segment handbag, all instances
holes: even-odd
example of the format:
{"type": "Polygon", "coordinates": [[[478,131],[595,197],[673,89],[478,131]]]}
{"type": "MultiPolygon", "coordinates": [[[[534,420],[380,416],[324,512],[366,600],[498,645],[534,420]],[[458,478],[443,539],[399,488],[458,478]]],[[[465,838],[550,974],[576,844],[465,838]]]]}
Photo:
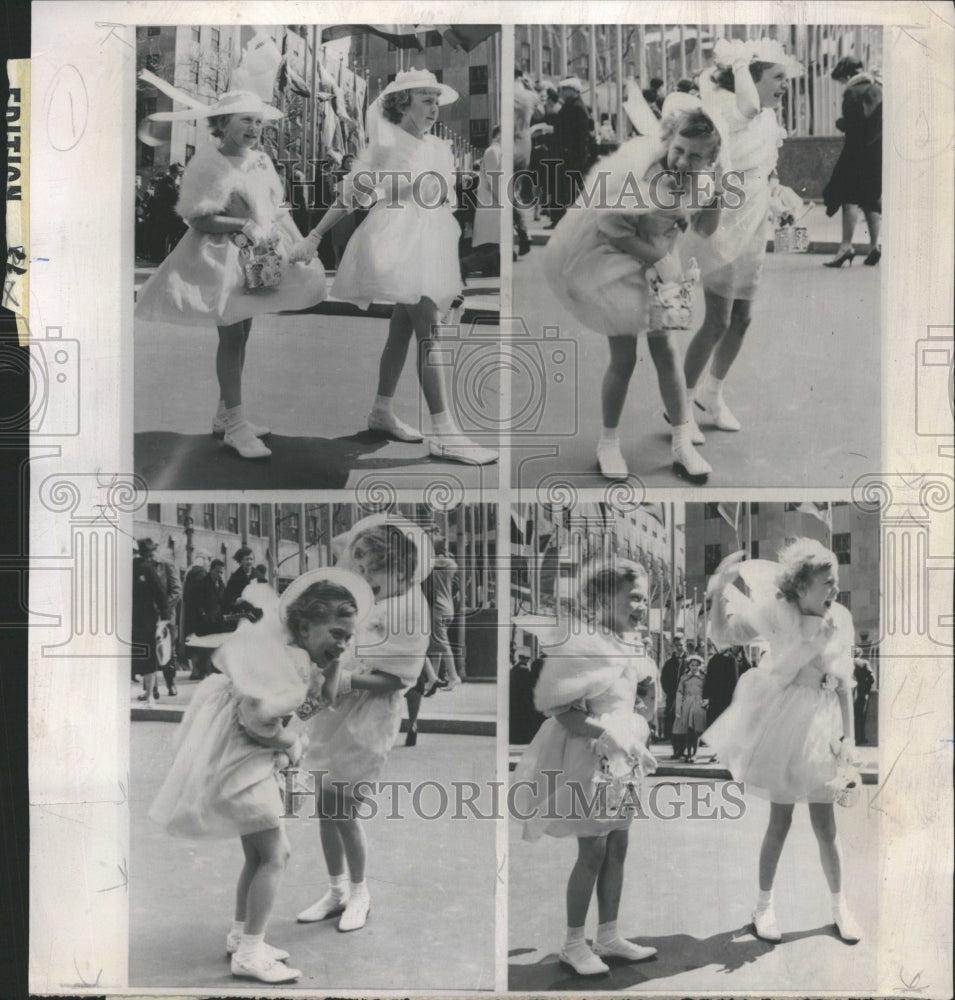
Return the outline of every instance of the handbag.
{"type": "Polygon", "coordinates": [[[172,661],[172,634],[170,621],[162,620],[157,622],[155,636],[155,646],[156,660],[159,667],[165,667],[172,661]]]}
{"type": "Polygon", "coordinates": [[[244,284],[247,291],[267,291],[280,287],[282,280],[282,262],[276,250],[277,240],[271,237],[261,243],[254,243],[242,232],[231,235],[232,240],[239,249],[239,263],[243,273],[244,284]]]}

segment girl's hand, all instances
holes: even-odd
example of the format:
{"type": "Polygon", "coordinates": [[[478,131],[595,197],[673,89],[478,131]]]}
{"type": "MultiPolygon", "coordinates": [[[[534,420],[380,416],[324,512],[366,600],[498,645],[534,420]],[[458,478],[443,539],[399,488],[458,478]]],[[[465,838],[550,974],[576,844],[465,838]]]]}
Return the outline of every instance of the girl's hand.
{"type": "Polygon", "coordinates": [[[727,557],[720,563],[708,582],[707,591],[708,595],[722,589],[739,577],[741,565],[747,556],[743,549],[727,557]]]}
{"type": "Polygon", "coordinates": [[[319,241],[319,238],[313,233],[293,244],[289,253],[289,261],[292,263],[300,263],[309,264],[316,258],[319,241]]]}
{"type": "Polygon", "coordinates": [[[249,218],[243,225],[241,231],[255,246],[266,242],[270,237],[270,231],[249,218]]]}

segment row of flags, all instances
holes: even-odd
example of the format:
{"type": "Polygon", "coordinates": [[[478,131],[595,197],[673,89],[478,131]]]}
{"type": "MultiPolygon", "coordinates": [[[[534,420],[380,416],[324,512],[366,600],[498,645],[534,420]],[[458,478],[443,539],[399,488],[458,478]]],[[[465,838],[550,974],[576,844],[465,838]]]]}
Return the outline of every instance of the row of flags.
{"type": "Polygon", "coordinates": [[[357,34],[373,34],[390,42],[400,49],[424,50],[426,46],[426,35],[432,31],[438,31],[444,40],[454,49],[468,53],[500,29],[500,25],[415,25],[407,24],[391,25],[369,24],[346,24],[332,26],[323,30],[321,38],[323,43],[357,34]]]}

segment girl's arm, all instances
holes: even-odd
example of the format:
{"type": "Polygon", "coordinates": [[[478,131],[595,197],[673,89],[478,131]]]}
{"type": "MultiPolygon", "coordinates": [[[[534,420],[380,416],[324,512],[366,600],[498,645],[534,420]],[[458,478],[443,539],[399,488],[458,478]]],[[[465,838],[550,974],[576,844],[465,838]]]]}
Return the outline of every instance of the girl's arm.
{"type": "Polygon", "coordinates": [[[663,246],[648,240],[639,235],[635,234],[628,236],[613,236],[607,235],[608,242],[616,249],[629,255],[647,265],[654,264],[667,255],[672,247],[669,241],[663,246]]]}
{"type": "Polygon", "coordinates": [[[351,689],[375,691],[381,693],[385,693],[400,689],[402,685],[401,679],[391,674],[378,671],[372,671],[366,674],[353,674],[350,679],[350,685],[351,689]]]}
{"type": "Polygon", "coordinates": [[[711,235],[718,229],[721,216],[722,204],[721,196],[722,192],[718,188],[712,199],[703,206],[693,223],[693,230],[705,238],[711,235]]]}
{"type": "Polygon", "coordinates": [[[240,699],[237,706],[237,718],[239,726],[248,737],[261,746],[273,749],[284,750],[293,746],[298,738],[297,734],[285,726],[281,718],[265,719],[260,714],[260,700],[246,697],[240,699]]]}
{"type": "Polygon", "coordinates": [[[837,690],[842,720],[843,736],[843,742],[854,746],[854,719],[852,703],[852,681],[842,679],[839,683],[837,690]]]}
{"type": "Polygon", "coordinates": [[[249,221],[249,219],[219,214],[213,214],[189,218],[188,225],[199,232],[213,234],[242,232],[249,221]]]}
{"type": "Polygon", "coordinates": [[[734,60],[733,67],[734,85],[737,108],[742,115],[749,119],[754,118],[761,110],[760,98],[755,83],[749,70],[749,58],[741,57],[734,60]]]}
{"type": "Polygon", "coordinates": [[[315,259],[319,245],[323,236],[340,221],[352,211],[342,204],[337,204],[326,212],[318,224],[302,239],[292,246],[289,255],[290,262],[309,263],[315,259]]]}
{"type": "Polygon", "coordinates": [[[573,735],[582,736],[598,740],[605,732],[604,728],[597,723],[584,711],[578,708],[571,708],[555,716],[558,722],[573,735]]]}

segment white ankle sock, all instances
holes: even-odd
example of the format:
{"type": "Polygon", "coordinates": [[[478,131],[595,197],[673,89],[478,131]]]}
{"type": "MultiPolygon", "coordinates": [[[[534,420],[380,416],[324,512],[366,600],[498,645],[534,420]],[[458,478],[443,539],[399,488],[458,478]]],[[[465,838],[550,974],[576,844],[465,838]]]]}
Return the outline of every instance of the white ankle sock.
{"type": "Polygon", "coordinates": [[[243,921],[233,920],[230,930],[230,935],[235,934],[242,936],[244,933],[245,922],[243,921]]]}
{"type": "Polygon", "coordinates": [[[756,911],[762,913],[769,909],[773,904],[773,890],[772,889],[765,891],[759,889],[757,900],[756,911]]]}
{"type": "Polygon", "coordinates": [[[691,445],[692,429],[692,425],[689,421],[682,424],[672,426],[672,446],[674,450],[691,445]]]}
{"type": "Polygon", "coordinates": [[[382,414],[392,413],[393,409],[393,397],[377,395],[373,405],[372,412],[382,414]]]}
{"type": "Polygon", "coordinates": [[[845,906],[845,901],[841,891],[836,893],[831,893],[831,900],[832,910],[834,914],[839,914],[845,906]]]}
{"type": "Polygon", "coordinates": [[[722,394],[724,379],[717,379],[708,372],[703,381],[700,391],[699,396],[703,398],[716,400],[722,398],[722,394]]]}
{"type": "Polygon", "coordinates": [[[616,941],[619,936],[617,921],[616,920],[601,924],[598,924],[596,941],[601,944],[609,944],[616,941]]]}
{"type": "Polygon", "coordinates": [[[264,933],[255,935],[245,934],[243,932],[236,952],[244,957],[254,955],[261,951],[264,943],[264,933]]]}
{"type": "Polygon", "coordinates": [[[244,416],[241,404],[232,408],[222,408],[222,418],[226,431],[232,431],[239,427],[244,421],[244,416]]]}
{"type": "Polygon", "coordinates": [[[585,932],[585,926],[575,927],[566,927],[565,948],[571,948],[586,943],[585,932]]]}
{"type": "Polygon", "coordinates": [[[437,436],[450,436],[460,433],[451,414],[447,411],[440,412],[431,414],[431,421],[433,433],[437,436]]]}
{"type": "Polygon", "coordinates": [[[350,883],[350,892],[352,896],[363,893],[367,895],[368,891],[366,880],[356,881],[352,880],[350,883]]]}
{"type": "Polygon", "coordinates": [[[611,428],[603,427],[601,433],[599,444],[601,445],[608,444],[619,444],[619,436],[618,427],[611,428]]]}

